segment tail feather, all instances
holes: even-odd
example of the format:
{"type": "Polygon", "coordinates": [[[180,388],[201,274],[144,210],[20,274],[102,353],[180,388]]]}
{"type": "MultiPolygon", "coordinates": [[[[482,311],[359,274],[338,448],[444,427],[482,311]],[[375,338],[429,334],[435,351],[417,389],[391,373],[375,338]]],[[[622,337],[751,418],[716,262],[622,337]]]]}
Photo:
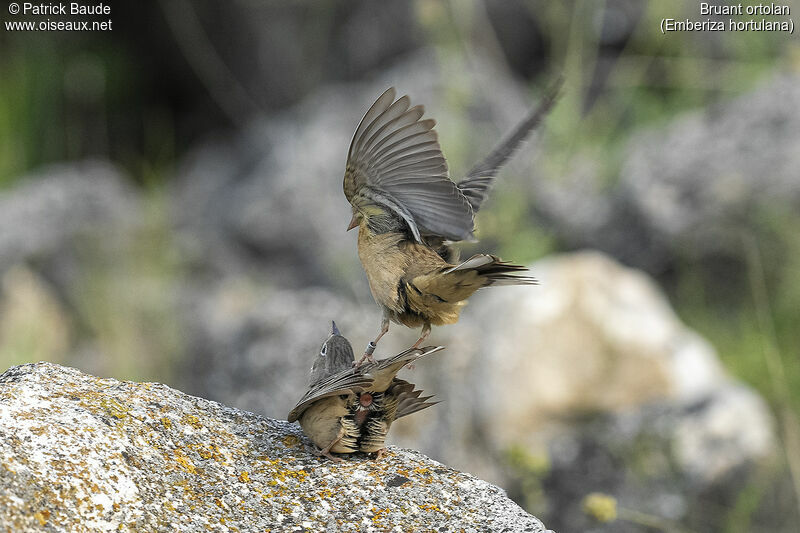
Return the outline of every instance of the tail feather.
{"type": "Polygon", "coordinates": [[[472,270],[489,280],[488,285],[528,285],[539,284],[535,278],[527,276],[519,276],[513,274],[528,271],[527,267],[506,262],[496,256],[488,254],[478,254],[455,266],[445,271],[447,273],[468,270],[472,270]]]}
{"type": "Polygon", "coordinates": [[[397,405],[395,418],[400,418],[414,413],[439,403],[426,401],[434,396],[428,396],[420,397],[423,391],[419,389],[414,389],[415,385],[400,379],[395,379],[395,384],[393,387],[393,393],[397,395],[397,405]]]}

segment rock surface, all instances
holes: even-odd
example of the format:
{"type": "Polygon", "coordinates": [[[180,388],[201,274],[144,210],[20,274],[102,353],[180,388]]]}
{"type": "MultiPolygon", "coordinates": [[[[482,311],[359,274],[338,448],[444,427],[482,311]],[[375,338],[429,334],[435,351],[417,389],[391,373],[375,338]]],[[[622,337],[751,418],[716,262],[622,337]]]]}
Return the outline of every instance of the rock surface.
{"type": "Polygon", "coordinates": [[[52,165],[20,178],[21,186],[0,194],[0,272],[17,263],[33,259],[41,262],[73,256],[75,251],[71,248],[78,236],[102,233],[109,245],[112,230],[129,230],[139,213],[139,198],[114,165],[104,160],[87,160],[78,162],[52,165]]]}
{"type": "Polygon", "coordinates": [[[122,530],[151,531],[387,531],[425,530],[508,531],[545,532],[541,522],[510,501],[501,489],[463,473],[452,470],[413,451],[391,448],[387,458],[377,463],[361,455],[337,464],[316,457],[298,426],[230,408],[153,383],[137,383],[98,378],[47,362],[13,367],[0,376],[0,528],[17,531],[99,531],[122,530]]]}
{"type": "MultiPolygon", "coordinates": [[[[615,184],[610,186],[600,174],[602,166],[596,156],[578,154],[565,178],[542,181],[531,200],[541,220],[554,230],[562,242],[572,247],[591,247],[603,250],[627,263],[659,276],[681,261],[690,261],[694,268],[711,267],[701,262],[723,259],[738,261],[742,255],[742,234],[754,234],[778,250],[783,247],[780,234],[775,235],[774,221],[798,212],[800,204],[800,181],[796,178],[800,160],[800,114],[785,112],[800,105],[800,75],[783,73],[766,80],[751,92],[700,110],[685,112],[668,123],[633,136],[629,142],[615,184]]],[[[730,291],[732,283],[743,283],[726,276],[724,282],[730,291]]]]}

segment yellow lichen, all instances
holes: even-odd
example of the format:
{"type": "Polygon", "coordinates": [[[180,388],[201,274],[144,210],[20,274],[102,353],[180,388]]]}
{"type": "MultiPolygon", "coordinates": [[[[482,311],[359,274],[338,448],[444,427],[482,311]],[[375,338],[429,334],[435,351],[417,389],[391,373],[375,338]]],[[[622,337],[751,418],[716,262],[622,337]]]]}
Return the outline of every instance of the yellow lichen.
{"type": "Polygon", "coordinates": [[[426,467],[416,467],[411,471],[415,474],[419,476],[430,476],[431,474],[430,469],[426,467]]]}
{"type": "Polygon", "coordinates": [[[212,458],[217,461],[221,461],[222,457],[218,447],[212,444],[197,443],[193,443],[188,445],[189,448],[194,451],[203,459],[207,460],[212,458]]]}
{"type": "Polygon", "coordinates": [[[170,429],[172,426],[172,422],[166,417],[162,417],[160,420],[162,424],[165,428],[170,429]]]}
{"type": "Polygon", "coordinates": [[[50,516],[50,512],[47,510],[42,510],[35,513],[34,514],[34,518],[38,521],[41,526],[45,526],[50,516]]]}
{"type": "Polygon", "coordinates": [[[372,521],[375,523],[379,522],[384,516],[388,514],[390,510],[388,508],[384,509],[379,509],[375,507],[372,507],[371,512],[372,510],[373,516],[372,521]]]}
{"type": "Polygon", "coordinates": [[[175,460],[183,469],[192,474],[196,474],[196,469],[195,467],[184,453],[180,449],[176,449],[174,452],[175,460]]]}
{"type": "Polygon", "coordinates": [[[181,420],[181,422],[188,424],[192,426],[197,429],[199,429],[203,427],[198,417],[194,415],[185,415],[181,420]]]}
{"type": "Polygon", "coordinates": [[[448,513],[442,509],[435,505],[429,504],[422,504],[421,506],[420,504],[420,509],[427,511],[433,511],[438,512],[447,516],[449,516],[449,513],[448,513]]]}
{"type": "Polygon", "coordinates": [[[126,418],[130,407],[124,405],[114,398],[102,398],[99,403],[108,415],[119,420],[126,418]]]}
{"type": "Polygon", "coordinates": [[[239,481],[243,483],[248,483],[250,482],[249,473],[246,471],[242,471],[238,476],[239,481]]]}
{"type": "Polygon", "coordinates": [[[293,435],[285,435],[287,436],[283,437],[282,442],[285,447],[289,448],[297,446],[300,442],[300,440],[297,436],[293,435]]]}

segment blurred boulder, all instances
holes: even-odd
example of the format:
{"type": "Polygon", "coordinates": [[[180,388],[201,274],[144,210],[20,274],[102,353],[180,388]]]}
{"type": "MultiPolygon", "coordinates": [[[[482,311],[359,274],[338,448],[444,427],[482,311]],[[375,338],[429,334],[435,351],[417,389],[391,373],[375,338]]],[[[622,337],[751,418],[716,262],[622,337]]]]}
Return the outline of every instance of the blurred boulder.
{"type": "Polygon", "coordinates": [[[786,111],[800,107],[800,74],[777,77],[748,94],[699,112],[679,117],[664,129],[638,135],[632,143],[621,173],[621,187],[643,219],[654,239],[688,251],[692,258],[713,253],[738,253],[741,246],[741,233],[751,228],[762,210],[783,207],[796,212],[800,207],[800,181],[797,176],[800,165],[800,115],[786,111]]]}
{"type": "Polygon", "coordinates": [[[68,270],[76,255],[76,244],[81,238],[96,237],[95,242],[110,246],[136,223],[139,213],[139,198],[117,169],[108,162],[101,160],[87,160],[78,162],[51,165],[20,178],[16,187],[0,192],[0,272],[15,264],[25,262],[34,263],[40,268],[53,267],[61,272],[50,272],[56,277],[68,270]]]}
{"type": "MultiPolygon", "coordinates": [[[[678,524],[694,531],[707,531],[708,525],[725,523],[727,513],[736,506],[742,494],[766,472],[777,448],[774,429],[768,406],[754,391],[739,384],[723,383],[693,400],[657,401],[633,408],[578,417],[571,421],[569,429],[563,429],[550,437],[546,445],[546,462],[537,470],[526,466],[535,461],[535,453],[516,446],[509,454],[510,474],[504,485],[515,499],[549,519],[554,528],[565,531],[642,532],[642,520],[668,528],[678,524]],[[619,520],[601,525],[581,510],[586,497],[593,492],[613,495],[619,510],[619,520]]],[[[773,516],[758,524],[781,522],[773,516]]]]}
{"type": "Polygon", "coordinates": [[[59,365],[40,363],[13,367],[0,375],[0,523],[4,530],[22,532],[45,531],[204,531],[389,531],[399,524],[414,530],[515,531],[546,533],[542,523],[515,504],[497,487],[447,467],[415,451],[390,448],[386,458],[376,461],[358,454],[338,464],[317,456],[297,426],[236,410],[202,398],[192,397],[158,383],[139,383],[102,379],[59,365]]]}
{"type": "Polygon", "coordinates": [[[0,335],[0,361],[9,364],[42,359],[72,364],[100,373],[169,377],[173,359],[180,350],[180,334],[171,326],[177,322],[171,296],[178,290],[176,260],[169,243],[169,229],[159,213],[155,195],[146,198],[110,163],[100,160],[86,160],[48,166],[20,178],[13,187],[0,192],[0,335]]]}
{"type": "Polygon", "coordinates": [[[780,232],[788,229],[775,227],[774,220],[800,211],[800,181],[796,176],[800,163],[800,116],[786,111],[800,106],[800,75],[774,76],[750,93],[699,111],[684,113],[665,126],[638,133],[629,143],[617,184],[608,191],[598,173],[600,166],[590,157],[577,156],[564,180],[542,182],[534,202],[540,218],[570,246],[602,249],[626,263],[659,275],[672,268],[680,261],[688,261],[702,269],[722,261],[726,266],[726,288],[741,281],[732,277],[743,257],[742,234],[756,234],[780,264],[780,232]]]}
{"type": "MultiPolygon", "coordinates": [[[[576,417],[631,411],[653,403],[674,406],[703,405],[730,385],[713,348],[699,335],[681,323],[654,282],[643,273],[626,268],[598,252],[583,252],[547,258],[530,266],[542,285],[534,288],[490,289],[473,300],[448,340],[445,330],[435,329],[430,341],[447,346],[447,352],[423,368],[416,383],[445,399],[444,403],[417,418],[417,425],[430,424],[435,434],[419,429],[427,452],[456,464],[469,464],[483,476],[497,480],[504,476],[499,467],[507,451],[516,447],[539,449],[553,436],[574,423],[576,417]]],[[[754,419],[747,429],[759,444],[753,446],[730,424],[718,439],[740,450],[712,476],[686,469],[686,474],[715,480],[735,467],[768,454],[772,437],[772,421],[762,400],[752,393],[735,399],[748,404],[754,419]]],[[[745,409],[725,395],[728,415],[745,409]]],[[[701,464],[695,459],[685,461],[688,466],[701,464]]],[[[705,460],[706,469],[716,462],[705,460]]]]}

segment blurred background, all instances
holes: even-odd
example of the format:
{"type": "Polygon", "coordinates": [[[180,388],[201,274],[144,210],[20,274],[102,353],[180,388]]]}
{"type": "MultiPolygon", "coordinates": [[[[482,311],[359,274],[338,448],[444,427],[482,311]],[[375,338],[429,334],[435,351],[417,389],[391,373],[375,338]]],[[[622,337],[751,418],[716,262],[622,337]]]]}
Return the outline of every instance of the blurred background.
{"type": "MultiPolygon", "coordinates": [[[[475,296],[455,326],[435,328],[429,340],[448,350],[404,373],[443,403],[396,424],[392,441],[499,484],[520,504],[557,531],[797,532],[800,511],[800,41],[789,32],[660,32],[663,18],[703,20],[696,2],[486,0],[444,1],[146,1],[112,4],[110,17],[112,32],[0,32],[0,368],[44,359],[119,379],[160,381],[184,391],[280,419],[303,393],[307,371],[334,318],[358,351],[377,332],[380,319],[355,251],[355,232],[345,233],[351,210],[340,189],[347,147],[358,120],[379,93],[393,84],[434,118],[454,178],[461,175],[531,108],[560,72],[566,77],[562,99],[545,123],[501,174],[493,195],[477,220],[479,243],[463,247],[462,256],[478,250],[530,265],[541,286],[494,289],[475,296]]],[[[393,326],[375,355],[390,356],[413,342],[419,332],[393,326]]],[[[10,16],[4,1],[0,20],[43,20],[34,16],[10,16]]],[[[800,6],[787,0],[792,15],[766,19],[788,21],[800,6]]]]}

